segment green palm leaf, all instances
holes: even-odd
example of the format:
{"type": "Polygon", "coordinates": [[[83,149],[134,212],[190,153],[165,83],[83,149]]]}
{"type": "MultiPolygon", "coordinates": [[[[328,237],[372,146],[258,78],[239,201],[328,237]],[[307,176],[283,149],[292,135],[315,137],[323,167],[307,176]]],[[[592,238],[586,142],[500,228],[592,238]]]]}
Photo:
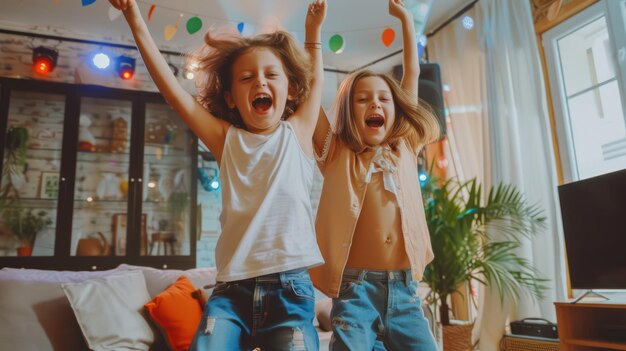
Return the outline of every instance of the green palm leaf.
{"type": "Polygon", "coordinates": [[[449,324],[447,298],[456,292],[461,285],[467,282],[474,281],[494,287],[499,293],[501,300],[507,295],[517,300],[523,291],[535,297],[542,297],[546,280],[539,278],[539,274],[529,261],[516,254],[522,238],[532,236],[540,229],[545,227],[546,220],[541,209],[534,205],[528,204],[522,193],[512,185],[500,184],[492,187],[484,200],[482,186],[474,179],[462,183],[454,178],[441,183],[430,176],[422,185],[422,193],[425,206],[425,212],[435,258],[426,268],[424,278],[431,288],[435,302],[439,301],[441,305],[442,324],[449,324]],[[497,233],[503,240],[493,240],[497,233]]]}

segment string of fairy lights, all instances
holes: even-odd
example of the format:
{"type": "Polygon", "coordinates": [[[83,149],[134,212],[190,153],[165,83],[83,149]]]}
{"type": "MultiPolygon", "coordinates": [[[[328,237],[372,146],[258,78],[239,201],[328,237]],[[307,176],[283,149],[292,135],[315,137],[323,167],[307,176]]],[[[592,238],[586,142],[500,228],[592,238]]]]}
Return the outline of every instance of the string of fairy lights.
{"type": "MultiPolygon", "coordinates": [[[[163,29],[163,37],[166,42],[172,40],[179,30],[181,26],[181,21],[184,21],[184,27],[189,35],[193,35],[201,31],[204,25],[203,19],[228,23],[234,26],[237,31],[242,35],[248,36],[254,34],[254,24],[241,21],[235,21],[203,15],[195,14],[164,6],[157,5],[153,2],[142,0],[137,0],[138,3],[148,7],[147,16],[147,21],[149,24],[156,12],[161,11],[165,11],[173,14],[174,22],[166,25],[163,29]]],[[[346,40],[342,33],[360,31],[379,31],[381,43],[386,47],[392,46],[396,38],[396,33],[394,28],[387,26],[375,27],[361,28],[345,31],[341,33],[333,33],[328,40],[328,48],[333,52],[337,54],[342,54],[345,46],[346,40]]],[[[429,11],[432,6],[433,0],[407,0],[407,7],[414,15],[417,33],[421,34],[429,11]]],[[[108,12],[109,19],[114,22],[122,13],[111,6],[108,12]]],[[[97,0],[81,0],[83,7],[93,5],[97,0]]],[[[420,35],[419,45],[426,46],[426,36],[420,35]]]]}
{"type": "MultiPolygon", "coordinates": [[[[147,20],[148,24],[159,10],[175,14],[175,23],[167,24],[163,29],[163,37],[165,41],[169,41],[176,35],[180,28],[183,20],[185,29],[189,35],[194,35],[202,30],[204,23],[203,18],[231,24],[241,35],[246,36],[254,35],[254,24],[241,21],[234,21],[202,15],[194,14],[163,6],[144,0],[136,0],[143,6],[147,6],[147,20]]],[[[122,80],[128,80],[133,78],[136,63],[134,58],[124,55],[113,57],[103,52],[93,54],[91,60],[94,67],[101,70],[109,70],[112,66],[122,80]]],[[[433,0],[405,0],[408,8],[413,12],[417,31],[416,35],[420,34],[417,41],[419,56],[423,55],[427,41],[427,37],[421,34],[424,26],[424,22],[432,5],[433,0]]],[[[57,63],[58,53],[55,49],[40,46],[33,49],[33,68],[36,73],[44,75],[53,71],[57,63]]],[[[385,47],[389,47],[396,41],[396,31],[391,27],[378,27],[362,28],[344,31],[342,33],[360,31],[380,31],[380,41],[385,47]]],[[[334,54],[340,54],[344,51],[346,40],[341,33],[333,33],[328,39],[327,46],[334,54]]],[[[115,21],[122,15],[120,11],[109,5],[108,12],[109,21],[115,21]]],[[[193,68],[186,67],[182,76],[187,79],[194,79],[193,68]]],[[[98,0],[82,0],[82,7],[93,5],[98,0]]],[[[173,71],[179,70],[173,66],[173,71]]],[[[56,4],[60,0],[53,0],[56,4]]]]}

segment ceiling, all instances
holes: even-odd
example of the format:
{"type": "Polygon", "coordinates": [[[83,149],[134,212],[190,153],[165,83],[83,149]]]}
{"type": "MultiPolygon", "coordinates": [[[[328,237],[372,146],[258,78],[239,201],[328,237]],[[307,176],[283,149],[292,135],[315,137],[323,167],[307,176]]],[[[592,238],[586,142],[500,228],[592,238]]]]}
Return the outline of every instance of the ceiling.
{"type": "MultiPolygon", "coordinates": [[[[148,25],[153,36],[162,50],[189,52],[202,44],[202,33],[211,26],[219,27],[228,26],[235,28],[239,22],[244,22],[244,35],[249,28],[256,33],[281,28],[289,31],[303,42],[304,38],[303,23],[308,0],[139,0],[140,9],[146,19],[150,5],[155,4],[155,10],[148,25]],[[203,22],[202,29],[193,35],[188,34],[185,25],[192,16],[198,16],[203,22]],[[163,32],[166,26],[175,24],[180,16],[180,27],[171,41],[165,41],[163,32]]],[[[324,53],[324,66],[344,70],[351,70],[371,63],[401,49],[399,20],[388,15],[388,4],[386,0],[329,0],[329,11],[323,27],[322,38],[325,44],[324,53]],[[335,54],[328,49],[327,41],[335,33],[344,37],[345,49],[341,54],[335,54]],[[383,46],[380,33],[388,26],[393,28],[397,34],[396,40],[388,47],[383,46]]],[[[0,24],[13,23],[23,27],[53,35],[57,33],[70,33],[79,38],[121,43],[131,43],[131,36],[128,27],[121,16],[111,21],[109,16],[110,6],[108,1],[100,0],[83,8],[78,0],[0,0],[0,24]]],[[[425,33],[430,32],[473,0],[432,0],[433,4],[429,13],[425,33]]],[[[396,54],[370,67],[376,69],[388,69],[400,62],[402,56],[396,54]]],[[[428,0],[405,0],[415,2],[428,0]]]]}

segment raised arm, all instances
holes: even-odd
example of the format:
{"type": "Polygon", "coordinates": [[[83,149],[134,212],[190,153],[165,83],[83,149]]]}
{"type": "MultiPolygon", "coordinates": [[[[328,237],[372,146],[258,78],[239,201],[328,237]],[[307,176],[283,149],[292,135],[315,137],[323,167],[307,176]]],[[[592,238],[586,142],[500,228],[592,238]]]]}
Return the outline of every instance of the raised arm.
{"type": "MultiPolygon", "coordinates": [[[[331,131],[330,124],[324,111],[321,107],[321,98],[323,86],[323,79],[324,75],[322,58],[321,41],[321,23],[316,27],[318,27],[313,33],[310,29],[309,20],[311,13],[311,8],[309,8],[309,13],[307,13],[306,32],[306,38],[305,43],[315,42],[316,43],[320,43],[319,50],[312,46],[305,45],[312,58],[314,58],[314,80],[319,80],[319,102],[315,108],[314,116],[315,120],[313,124],[314,129],[313,138],[313,144],[317,154],[321,155],[323,151],[325,142],[331,131]]],[[[324,9],[324,17],[326,14],[326,7],[325,1],[323,1],[324,9]]],[[[314,4],[320,2],[313,2],[310,6],[314,4]]]]}
{"type": "Polygon", "coordinates": [[[313,136],[313,143],[315,150],[315,152],[322,162],[325,161],[326,156],[324,152],[325,148],[328,152],[332,138],[332,129],[330,123],[326,114],[320,106],[319,115],[316,126],[313,136]]]}
{"type": "Polygon", "coordinates": [[[416,37],[412,13],[404,7],[403,0],[389,0],[389,13],[400,20],[402,25],[403,49],[403,74],[401,86],[413,96],[417,99],[418,87],[418,82],[420,71],[416,37]]]}
{"type": "Polygon", "coordinates": [[[109,0],[114,7],[122,11],[129,25],[142,58],[152,79],[165,99],[176,111],[193,131],[209,148],[219,162],[222,153],[225,135],[230,124],[215,117],[199,104],[193,96],[184,90],[174,75],[158,49],[142,17],[135,0],[109,0]]]}
{"type": "Polygon", "coordinates": [[[299,105],[298,109],[294,113],[295,118],[291,120],[296,124],[300,139],[306,141],[306,145],[310,145],[318,118],[320,108],[324,78],[321,37],[321,27],[325,19],[327,10],[326,0],[314,0],[308,5],[305,23],[305,41],[304,46],[311,60],[313,75],[310,84],[310,90],[309,97],[299,105]]]}

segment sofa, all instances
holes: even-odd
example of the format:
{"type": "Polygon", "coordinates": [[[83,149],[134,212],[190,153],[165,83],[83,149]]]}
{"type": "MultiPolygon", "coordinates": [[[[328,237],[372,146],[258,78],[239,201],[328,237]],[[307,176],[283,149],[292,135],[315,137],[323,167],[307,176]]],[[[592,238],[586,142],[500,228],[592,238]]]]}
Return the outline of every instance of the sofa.
{"type": "MultiPolygon", "coordinates": [[[[6,268],[0,269],[0,349],[18,351],[72,350],[76,351],[94,349],[100,350],[129,349],[162,351],[177,348],[173,340],[171,328],[181,327],[168,313],[185,305],[178,302],[168,310],[163,295],[184,283],[187,289],[195,288],[193,296],[198,297],[197,306],[202,307],[200,292],[208,297],[215,282],[216,272],[214,268],[199,268],[187,270],[166,270],[122,264],[114,269],[105,271],[56,271],[6,268]],[[153,308],[142,307],[151,300],[153,308]]],[[[331,333],[319,330],[321,350],[327,350],[331,333]]],[[[316,311],[328,316],[328,300],[320,300],[316,311]]],[[[183,314],[198,316],[193,302],[186,301],[195,311],[183,314]]]]}

